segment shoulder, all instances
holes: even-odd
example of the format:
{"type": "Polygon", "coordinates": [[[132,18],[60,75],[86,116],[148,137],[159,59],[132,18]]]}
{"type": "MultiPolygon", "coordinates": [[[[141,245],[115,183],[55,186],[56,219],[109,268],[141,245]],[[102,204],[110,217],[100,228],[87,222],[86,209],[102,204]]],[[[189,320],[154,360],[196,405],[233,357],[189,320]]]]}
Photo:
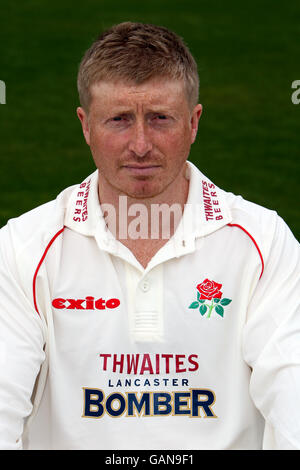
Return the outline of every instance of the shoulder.
{"type": "Polygon", "coordinates": [[[288,247],[292,247],[299,250],[299,245],[291,231],[283,219],[279,216],[277,212],[252,202],[246,200],[241,196],[223,191],[221,192],[230,210],[232,219],[228,226],[233,230],[240,232],[240,237],[247,236],[252,244],[258,252],[261,258],[263,266],[269,260],[271,253],[273,257],[275,250],[279,254],[283,246],[288,247]],[[279,241],[281,241],[281,247],[279,250],[279,241]]]}
{"type": "Polygon", "coordinates": [[[237,195],[223,190],[220,190],[230,209],[233,217],[238,218],[243,217],[250,218],[257,221],[260,220],[267,220],[273,219],[277,217],[276,211],[267,208],[263,206],[245,199],[241,195],[237,195]]]}
{"type": "Polygon", "coordinates": [[[9,240],[14,246],[16,252],[20,252],[24,247],[28,247],[29,245],[38,243],[46,242],[49,237],[63,227],[65,214],[68,202],[73,190],[76,186],[76,185],[65,189],[53,200],[39,206],[25,213],[18,217],[10,219],[4,227],[0,231],[0,242],[1,244],[9,240]]]}
{"type": "Polygon", "coordinates": [[[272,237],[278,221],[279,217],[276,211],[267,208],[252,202],[244,199],[242,196],[222,191],[223,196],[226,202],[229,207],[232,219],[232,224],[239,224],[254,233],[258,236],[263,235],[265,239],[272,237]]]}
{"type": "Polygon", "coordinates": [[[65,214],[68,202],[73,189],[76,185],[66,189],[59,194],[56,199],[35,208],[25,213],[20,216],[9,220],[5,226],[0,231],[0,256],[2,265],[6,267],[6,272],[10,272],[15,277],[21,279],[26,283],[26,279],[31,278],[44,252],[58,234],[63,233],[65,214]]]}

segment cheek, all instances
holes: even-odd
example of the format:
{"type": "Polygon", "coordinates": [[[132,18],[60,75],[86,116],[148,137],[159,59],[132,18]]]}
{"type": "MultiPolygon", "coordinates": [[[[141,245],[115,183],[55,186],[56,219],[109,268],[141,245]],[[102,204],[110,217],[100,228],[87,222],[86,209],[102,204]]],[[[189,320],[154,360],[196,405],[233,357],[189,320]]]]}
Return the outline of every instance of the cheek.
{"type": "Polygon", "coordinates": [[[183,130],[171,134],[166,136],[166,138],[162,140],[162,144],[167,151],[166,153],[170,155],[170,158],[174,158],[176,155],[180,160],[180,157],[185,158],[189,152],[191,145],[191,133],[189,129],[183,129],[183,130]]]}
{"type": "Polygon", "coordinates": [[[121,146],[120,139],[116,138],[111,135],[107,135],[107,133],[94,130],[90,135],[90,145],[91,151],[95,159],[100,160],[110,159],[115,155],[119,155],[121,146]]]}

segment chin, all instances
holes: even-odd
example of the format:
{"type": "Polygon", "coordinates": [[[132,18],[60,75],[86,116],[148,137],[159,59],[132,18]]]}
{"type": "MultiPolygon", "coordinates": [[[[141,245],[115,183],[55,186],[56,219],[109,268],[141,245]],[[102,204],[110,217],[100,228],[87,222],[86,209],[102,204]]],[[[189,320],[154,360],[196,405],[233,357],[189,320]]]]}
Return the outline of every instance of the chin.
{"type": "Polygon", "coordinates": [[[128,197],[139,199],[152,198],[162,193],[164,189],[159,186],[159,185],[144,181],[140,181],[136,184],[132,185],[132,186],[127,188],[124,192],[128,197]]]}

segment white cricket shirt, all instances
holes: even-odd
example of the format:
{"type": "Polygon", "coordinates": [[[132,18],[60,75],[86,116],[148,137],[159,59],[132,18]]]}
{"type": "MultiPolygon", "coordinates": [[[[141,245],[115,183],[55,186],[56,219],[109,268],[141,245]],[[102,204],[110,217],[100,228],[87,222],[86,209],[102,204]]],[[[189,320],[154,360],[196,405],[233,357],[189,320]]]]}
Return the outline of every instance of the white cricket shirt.
{"type": "Polygon", "coordinates": [[[189,162],[190,184],[187,208],[175,235],[161,248],[144,269],[129,250],[107,231],[98,200],[98,171],[81,183],[65,190],[53,201],[10,221],[0,232],[0,449],[300,449],[300,378],[299,245],[282,219],[275,213],[219,189],[189,162]]]}

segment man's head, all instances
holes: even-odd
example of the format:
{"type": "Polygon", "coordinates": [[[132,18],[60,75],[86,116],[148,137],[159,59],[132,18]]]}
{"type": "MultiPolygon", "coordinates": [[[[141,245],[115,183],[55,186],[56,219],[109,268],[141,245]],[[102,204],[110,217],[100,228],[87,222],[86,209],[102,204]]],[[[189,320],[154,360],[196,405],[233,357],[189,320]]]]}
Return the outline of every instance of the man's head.
{"type": "Polygon", "coordinates": [[[173,33],[161,27],[130,23],[123,23],[106,32],[89,49],[82,60],[79,72],[78,83],[81,105],[76,111],[81,122],[85,139],[90,148],[96,165],[100,172],[99,187],[100,202],[109,199],[119,194],[126,194],[133,198],[153,198],[157,196],[170,202],[186,192],[185,163],[189,155],[190,147],[196,137],[202,106],[197,104],[198,94],[198,83],[197,68],[194,60],[183,42],[173,33]]]}
{"type": "Polygon", "coordinates": [[[192,109],[196,105],[198,100],[199,82],[196,62],[181,38],[173,32],[163,27],[148,24],[125,22],[116,25],[102,34],[98,38],[86,52],[80,64],[77,83],[81,106],[88,113],[91,97],[91,91],[92,85],[101,81],[120,81],[138,85],[156,77],[163,77],[172,80],[181,80],[184,84],[188,102],[192,109]]]}

